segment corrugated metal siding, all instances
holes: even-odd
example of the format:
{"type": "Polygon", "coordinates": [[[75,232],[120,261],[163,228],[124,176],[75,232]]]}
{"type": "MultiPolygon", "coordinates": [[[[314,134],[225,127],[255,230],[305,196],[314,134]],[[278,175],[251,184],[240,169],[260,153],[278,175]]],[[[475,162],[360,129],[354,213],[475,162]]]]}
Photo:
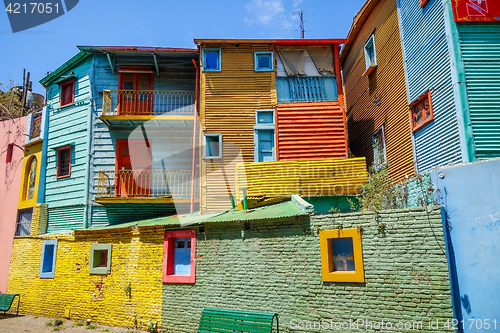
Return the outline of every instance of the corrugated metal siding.
{"type": "Polygon", "coordinates": [[[476,23],[478,24],[457,24],[458,28],[463,60],[465,69],[466,82],[474,141],[476,159],[481,160],[500,157],[500,26],[495,24],[476,23]]]}
{"type": "Polygon", "coordinates": [[[419,2],[412,0],[398,0],[399,17],[402,35],[409,102],[414,101],[430,88],[432,97],[434,116],[434,120],[415,133],[415,146],[418,168],[421,173],[435,166],[447,165],[462,162],[459,134],[452,82],[450,59],[445,31],[444,13],[442,2],[438,0],[431,0],[424,8],[420,8],[419,2]]]}
{"type": "Polygon", "coordinates": [[[385,141],[389,175],[394,179],[403,180],[405,175],[411,176],[414,172],[410,122],[404,72],[403,57],[399,28],[396,0],[386,0],[380,2],[373,10],[354,41],[352,47],[343,64],[343,74],[349,134],[350,151],[356,156],[365,156],[369,165],[373,164],[373,153],[372,134],[384,124],[385,141]],[[364,45],[374,31],[377,60],[378,68],[368,77],[362,76],[366,69],[364,54],[364,45]]]}
{"type": "Polygon", "coordinates": [[[235,165],[234,156],[238,154],[238,146],[245,162],[254,162],[254,138],[255,110],[275,109],[277,104],[275,77],[274,72],[256,72],[254,68],[254,52],[272,50],[272,46],[268,44],[255,45],[241,44],[237,47],[233,45],[211,45],[203,47],[221,47],[221,72],[202,72],[201,79],[201,93],[200,107],[202,127],[205,133],[222,133],[224,143],[234,143],[233,149],[224,147],[222,160],[202,161],[202,187],[201,204],[202,212],[232,208],[228,197],[234,184],[234,171],[235,165]],[[213,172],[214,168],[220,170],[223,166],[226,172],[213,172]]]}
{"type": "Polygon", "coordinates": [[[67,206],[65,207],[49,208],[48,213],[48,218],[47,233],[52,233],[67,232],[75,229],[84,227],[84,223],[83,219],[85,206],[67,206]]]}
{"type": "Polygon", "coordinates": [[[243,200],[243,189],[248,189],[247,196],[252,197],[276,197],[297,194],[304,196],[337,195],[352,195],[358,193],[360,184],[365,184],[368,180],[365,158],[351,158],[347,159],[326,159],[255,163],[242,163],[236,165],[236,188],[237,200],[243,200]]]}
{"type": "Polygon", "coordinates": [[[339,102],[306,102],[304,103],[279,103],[276,111],[277,127],[277,134],[278,160],[282,161],[287,160],[308,159],[331,158],[343,158],[347,157],[346,133],[343,120],[343,113],[339,106],[339,102]]]}

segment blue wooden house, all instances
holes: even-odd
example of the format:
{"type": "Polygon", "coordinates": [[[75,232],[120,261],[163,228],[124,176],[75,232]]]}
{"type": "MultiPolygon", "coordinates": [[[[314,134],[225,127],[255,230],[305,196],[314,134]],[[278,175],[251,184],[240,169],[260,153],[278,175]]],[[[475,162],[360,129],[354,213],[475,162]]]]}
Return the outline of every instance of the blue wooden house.
{"type": "Polygon", "coordinates": [[[193,143],[197,142],[199,126],[195,126],[198,49],[131,47],[107,47],[79,46],[79,53],[39,82],[48,89],[48,119],[46,185],[45,202],[48,206],[48,221],[47,232],[58,232],[87,227],[120,223],[146,218],[191,211],[197,208],[199,199],[195,182],[197,171],[197,155],[193,153],[193,143]]]}
{"type": "Polygon", "coordinates": [[[500,26],[493,11],[497,5],[486,1],[479,1],[482,13],[465,12],[470,17],[460,18],[459,11],[471,5],[469,0],[397,0],[403,50],[415,162],[419,172],[425,172],[434,167],[458,163],[464,163],[500,157],[500,79],[500,26]]]}

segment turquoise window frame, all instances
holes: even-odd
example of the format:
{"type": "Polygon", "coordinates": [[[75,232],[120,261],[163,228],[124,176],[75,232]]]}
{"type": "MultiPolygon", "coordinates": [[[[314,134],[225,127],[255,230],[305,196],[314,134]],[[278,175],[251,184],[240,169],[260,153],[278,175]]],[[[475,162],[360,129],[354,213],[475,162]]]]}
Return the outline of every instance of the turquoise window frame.
{"type": "Polygon", "coordinates": [[[42,278],[54,278],[55,270],[55,265],[57,253],[57,249],[58,241],[57,239],[55,240],[44,240],[43,242],[42,249],[42,253],[40,267],[40,273],[39,277],[42,278]],[[46,257],[46,248],[52,245],[53,247],[53,255],[51,265],[51,270],[49,271],[44,272],[44,264],[46,257]]]}
{"type": "Polygon", "coordinates": [[[369,69],[371,67],[376,67],[377,65],[376,47],[375,43],[374,34],[372,34],[365,44],[364,47],[364,51],[365,59],[366,69],[369,69]],[[374,61],[370,63],[369,50],[371,48],[373,48],[373,57],[374,61]]]}
{"type": "Polygon", "coordinates": [[[206,48],[202,49],[202,50],[203,70],[209,72],[220,72],[221,70],[221,49],[219,48],[206,48]],[[218,59],[217,68],[215,69],[207,69],[206,66],[206,55],[208,51],[208,53],[217,52],[218,54],[218,59]]]}
{"type": "Polygon", "coordinates": [[[273,52],[271,51],[268,51],[264,52],[254,52],[254,61],[255,71],[274,71],[274,59],[273,52]],[[266,68],[259,68],[258,61],[258,57],[262,55],[269,55],[270,57],[270,67],[266,68]]]}
{"type": "Polygon", "coordinates": [[[255,110],[255,118],[256,124],[254,127],[254,162],[259,162],[260,158],[259,141],[259,136],[261,131],[268,131],[273,130],[273,137],[274,141],[273,146],[273,155],[272,157],[273,161],[276,161],[276,139],[275,116],[275,110],[271,109],[265,110],[255,110]],[[259,113],[272,113],[272,123],[263,122],[259,123],[259,113]]]}
{"type": "Polygon", "coordinates": [[[91,245],[90,252],[89,273],[92,274],[107,275],[109,271],[110,273],[111,267],[112,249],[112,245],[110,244],[99,244],[97,245],[91,245]],[[107,252],[107,266],[105,267],[96,267],[94,264],[94,260],[97,252],[99,251],[103,251],[104,250],[108,251],[107,252]]]}
{"type": "Polygon", "coordinates": [[[221,133],[204,133],[203,136],[203,159],[222,159],[223,155],[223,150],[222,152],[223,147],[222,140],[223,140],[222,135],[221,133]],[[209,137],[218,137],[219,139],[219,154],[217,155],[208,155],[208,143],[207,138],[209,137]]]}

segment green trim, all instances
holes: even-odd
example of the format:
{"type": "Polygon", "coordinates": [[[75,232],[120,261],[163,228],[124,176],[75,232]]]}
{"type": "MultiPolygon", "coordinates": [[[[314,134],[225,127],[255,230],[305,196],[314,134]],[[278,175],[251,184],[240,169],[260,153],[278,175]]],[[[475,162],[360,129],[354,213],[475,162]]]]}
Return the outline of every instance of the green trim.
{"type": "Polygon", "coordinates": [[[93,54],[81,51],[73,57],[58,68],[54,71],[39,81],[41,85],[45,87],[46,88],[51,84],[58,81],[58,79],[64,72],[68,70],[72,67],[79,63],[87,58],[93,54]]]}
{"type": "Polygon", "coordinates": [[[99,274],[104,275],[108,274],[108,271],[110,271],[111,263],[112,245],[110,244],[100,244],[98,245],[91,245],[90,254],[89,273],[92,274],[99,274]],[[97,260],[100,258],[94,255],[96,254],[96,253],[103,250],[107,251],[107,266],[105,267],[96,267],[97,265],[95,261],[93,260],[97,260]]]}

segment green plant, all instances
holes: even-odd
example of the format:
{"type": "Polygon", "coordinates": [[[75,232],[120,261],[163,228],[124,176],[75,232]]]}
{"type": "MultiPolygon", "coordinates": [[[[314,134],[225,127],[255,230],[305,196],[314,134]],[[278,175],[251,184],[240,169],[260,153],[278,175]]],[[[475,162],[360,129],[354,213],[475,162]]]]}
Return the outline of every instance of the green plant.
{"type": "Polygon", "coordinates": [[[58,331],[62,329],[64,327],[60,326],[56,326],[58,327],[54,327],[53,330],[54,331],[58,331]]]}
{"type": "Polygon", "coordinates": [[[103,329],[102,332],[111,332],[111,330],[109,329],[103,329]]]}
{"type": "Polygon", "coordinates": [[[83,322],[76,322],[72,325],[75,326],[83,326],[86,324],[83,322]]]}
{"type": "Polygon", "coordinates": [[[53,323],[55,320],[56,319],[52,320],[48,322],[46,322],[46,326],[53,326],[53,323]]]}
{"type": "Polygon", "coordinates": [[[332,207],[332,208],[328,210],[328,213],[334,214],[341,213],[341,210],[337,207],[332,207]]]}
{"type": "Polygon", "coordinates": [[[378,232],[384,234],[385,234],[386,226],[387,225],[383,223],[379,223],[378,227],[377,228],[378,232]]]}
{"type": "Polygon", "coordinates": [[[350,208],[351,212],[355,212],[359,210],[360,208],[359,202],[357,202],[352,198],[351,197],[347,197],[346,200],[348,201],[350,208]]]}
{"type": "Polygon", "coordinates": [[[368,184],[362,185],[362,195],[359,200],[361,209],[367,211],[369,210],[377,212],[386,209],[394,209],[399,207],[402,200],[401,189],[389,176],[386,163],[380,167],[373,165],[371,175],[370,175],[368,184]]]}
{"type": "Polygon", "coordinates": [[[132,290],[131,286],[131,282],[129,282],[129,284],[127,286],[123,287],[124,290],[126,294],[130,299],[131,297],[131,290],[132,290]]]}
{"type": "Polygon", "coordinates": [[[158,322],[155,322],[151,321],[147,323],[147,330],[151,333],[157,333],[158,331],[158,322]]]}
{"type": "Polygon", "coordinates": [[[86,329],[90,330],[92,329],[96,329],[99,327],[96,325],[88,325],[87,324],[86,329]]]}

